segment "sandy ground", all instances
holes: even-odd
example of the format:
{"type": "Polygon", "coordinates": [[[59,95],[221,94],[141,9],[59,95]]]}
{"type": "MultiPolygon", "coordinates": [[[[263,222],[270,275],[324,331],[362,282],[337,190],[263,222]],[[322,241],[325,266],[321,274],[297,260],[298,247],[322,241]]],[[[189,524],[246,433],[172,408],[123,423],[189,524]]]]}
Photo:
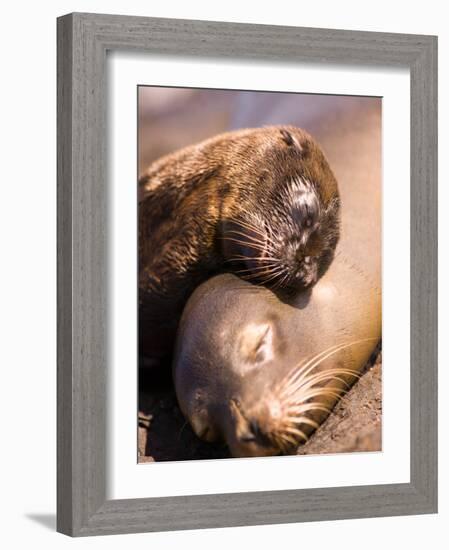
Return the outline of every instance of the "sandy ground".
{"type": "MultiPolygon", "coordinates": [[[[366,367],[363,376],[339,402],[326,420],[307,442],[298,449],[298,454],[324,454],[346,452],[381,451],[381,416],[382,412],[381,353],[377,353],[366,367]]],[[[139,397],[140,406],[138,435],[139,439],[139,462],[170,461],[229,458],[229,452],[225,445],[202,442],[196,437],[178,407],[175,394],[169,383],[161,382],[151,390],[141,391],[139,397]]]]}

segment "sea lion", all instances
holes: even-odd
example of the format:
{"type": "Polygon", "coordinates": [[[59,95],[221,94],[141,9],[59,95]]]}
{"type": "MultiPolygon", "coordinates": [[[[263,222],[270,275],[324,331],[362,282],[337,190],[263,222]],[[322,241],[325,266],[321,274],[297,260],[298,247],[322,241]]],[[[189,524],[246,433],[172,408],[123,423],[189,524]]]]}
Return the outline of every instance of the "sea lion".
{"type": "Polygon", "coordinates": [[[217,273],[229,270],[253,282],[281,289],[286,292],[313,286],[330,265],[339,236],[339,220],[340,202],[337,182],[321,149],[309,134],[294,126],[276,126],[225,133],[162,158],[154,163],[140,179],[141,201],[139,207],[139,350],[141,356],[149,357],[157,364],[170,355],[180,315],[191,292],[202,282],[217,273]]]}
{"type": "Polygon", "coordinates": [[[218,275],[197,288],[186,305],[179,328],[173,365],[173,375],[178,402],[183,413],[198,436],[210,442],[220,438],[227,443],[233,456],[258,456],[295,453],[297,448],[324,419],[345,390],[354,382],[375,348],[381,336],[380,123],[373,127],[371,117],[360,118],[346,136],[328,136],[341,160],[335,164],[342,198],[342,231],[332,264],[315,286],[300,293],[293,300],[287,301],[269,288],[253,285],[230,274],[218,275]]]}

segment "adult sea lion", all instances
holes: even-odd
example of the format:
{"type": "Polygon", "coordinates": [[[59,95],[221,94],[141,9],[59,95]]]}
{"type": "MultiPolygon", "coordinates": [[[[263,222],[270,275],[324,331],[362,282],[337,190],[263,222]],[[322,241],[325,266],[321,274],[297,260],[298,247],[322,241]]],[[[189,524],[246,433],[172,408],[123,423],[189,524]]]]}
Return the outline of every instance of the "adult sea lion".
{"type": "Polygon", "coordinates": [[[273,126],[225,133],[167,156],[153,163],[140,180],[141,201],[139,207],[139,353],[157,365],[170,356],[180,315],[191,292],[202,282],[217,272],[233,271],[243,278],[285,291],[295,291],[313,286],[330,265],[339,236],[339,195],[337,182],[321,149],[308,133],[294,126],[273,126]]]}
{"type": "Polygon", "coordinates": [[[342,200],[342,229],[334,260],[327,271],[314,287],[303,292],[289,302],[268,288],[253,285],[230,274],[220,275],[209,280],[195,291],[186,305],[179,328],[173,370],[176,393],[181,409],[198,436],[209,441],[221,439],[227,443],[233,456],[259,456],[283,453],[295,453],[298,446],[323,420],[346,388],[354,381],[372,353],[381,336],[380,124],[372,125],[372,117],[361,117],[347,135],[329,135],[330,148],[339,155],[340,161],[335,164],[342,200]]]}

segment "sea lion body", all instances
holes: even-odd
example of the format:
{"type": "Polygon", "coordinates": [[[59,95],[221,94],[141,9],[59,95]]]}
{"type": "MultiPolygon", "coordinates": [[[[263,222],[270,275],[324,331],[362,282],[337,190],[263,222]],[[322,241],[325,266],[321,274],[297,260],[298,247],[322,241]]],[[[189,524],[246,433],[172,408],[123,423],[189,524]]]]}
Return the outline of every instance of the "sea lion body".
{"type": "Polygon", "coordinates": [[[381,338],[381,283],[380,158],[378,126],[371,128],[371,120],[361,117],[357,131],[353,130],[345,140],[336,135],[328,137],[342,160],[336,166],[342,200],[342,229],[334,260],[327,271],[314,287],[299,294],[295,299],[288,301],[271,289],[250,284],[230,274],[220,275],[209,280],[195,291],[187,304],[179,327],[173,370],[174,382],[179,405],[198,436],[209,441],[221,439],[227,443],[233,456],[257,456],[296,452],[296,448],[322,421],[347,387],[354,382],[381,338]]]}
{"type": "Polygon", "coordinates": [[[312,286],[326,270],[330,263],[339,237],[339,198],[337,182],[320,148],[307,133],[295,127],[279,126],[225,133],[167,156],[152,164],[140,180],[141,201],[139,207],[139,355],[153,358],[156,363],[170,355],[180,315],[189,296],[198,285],[216,273],[232,271],[257,283],[280,287],[286,291],[312,286]]]}

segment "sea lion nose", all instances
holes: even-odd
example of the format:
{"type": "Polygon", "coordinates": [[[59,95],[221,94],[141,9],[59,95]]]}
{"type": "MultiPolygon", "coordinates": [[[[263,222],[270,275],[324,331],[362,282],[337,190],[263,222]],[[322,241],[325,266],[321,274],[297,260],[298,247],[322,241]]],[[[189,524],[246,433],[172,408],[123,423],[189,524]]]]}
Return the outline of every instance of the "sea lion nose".
{"type": "Polygon", "coordinates": [[[239,441],[243,443],[248,443],[256,441],[258,430],[258,423],[256,419],[246,417],[242,410],[242,406],[239,400],[235,398],[232,398],[229,403],[231,413],[234,418],[235,426],[235,432],[239,441]]]}
{"type": "Polygon", "coordinates": [[[256,437],[254,433],[253,434],[250,430],[246,430],[248,431],[242,432],[239,435],[239,440],[243,443],[248,443],[256,441],[256,437]]]}

